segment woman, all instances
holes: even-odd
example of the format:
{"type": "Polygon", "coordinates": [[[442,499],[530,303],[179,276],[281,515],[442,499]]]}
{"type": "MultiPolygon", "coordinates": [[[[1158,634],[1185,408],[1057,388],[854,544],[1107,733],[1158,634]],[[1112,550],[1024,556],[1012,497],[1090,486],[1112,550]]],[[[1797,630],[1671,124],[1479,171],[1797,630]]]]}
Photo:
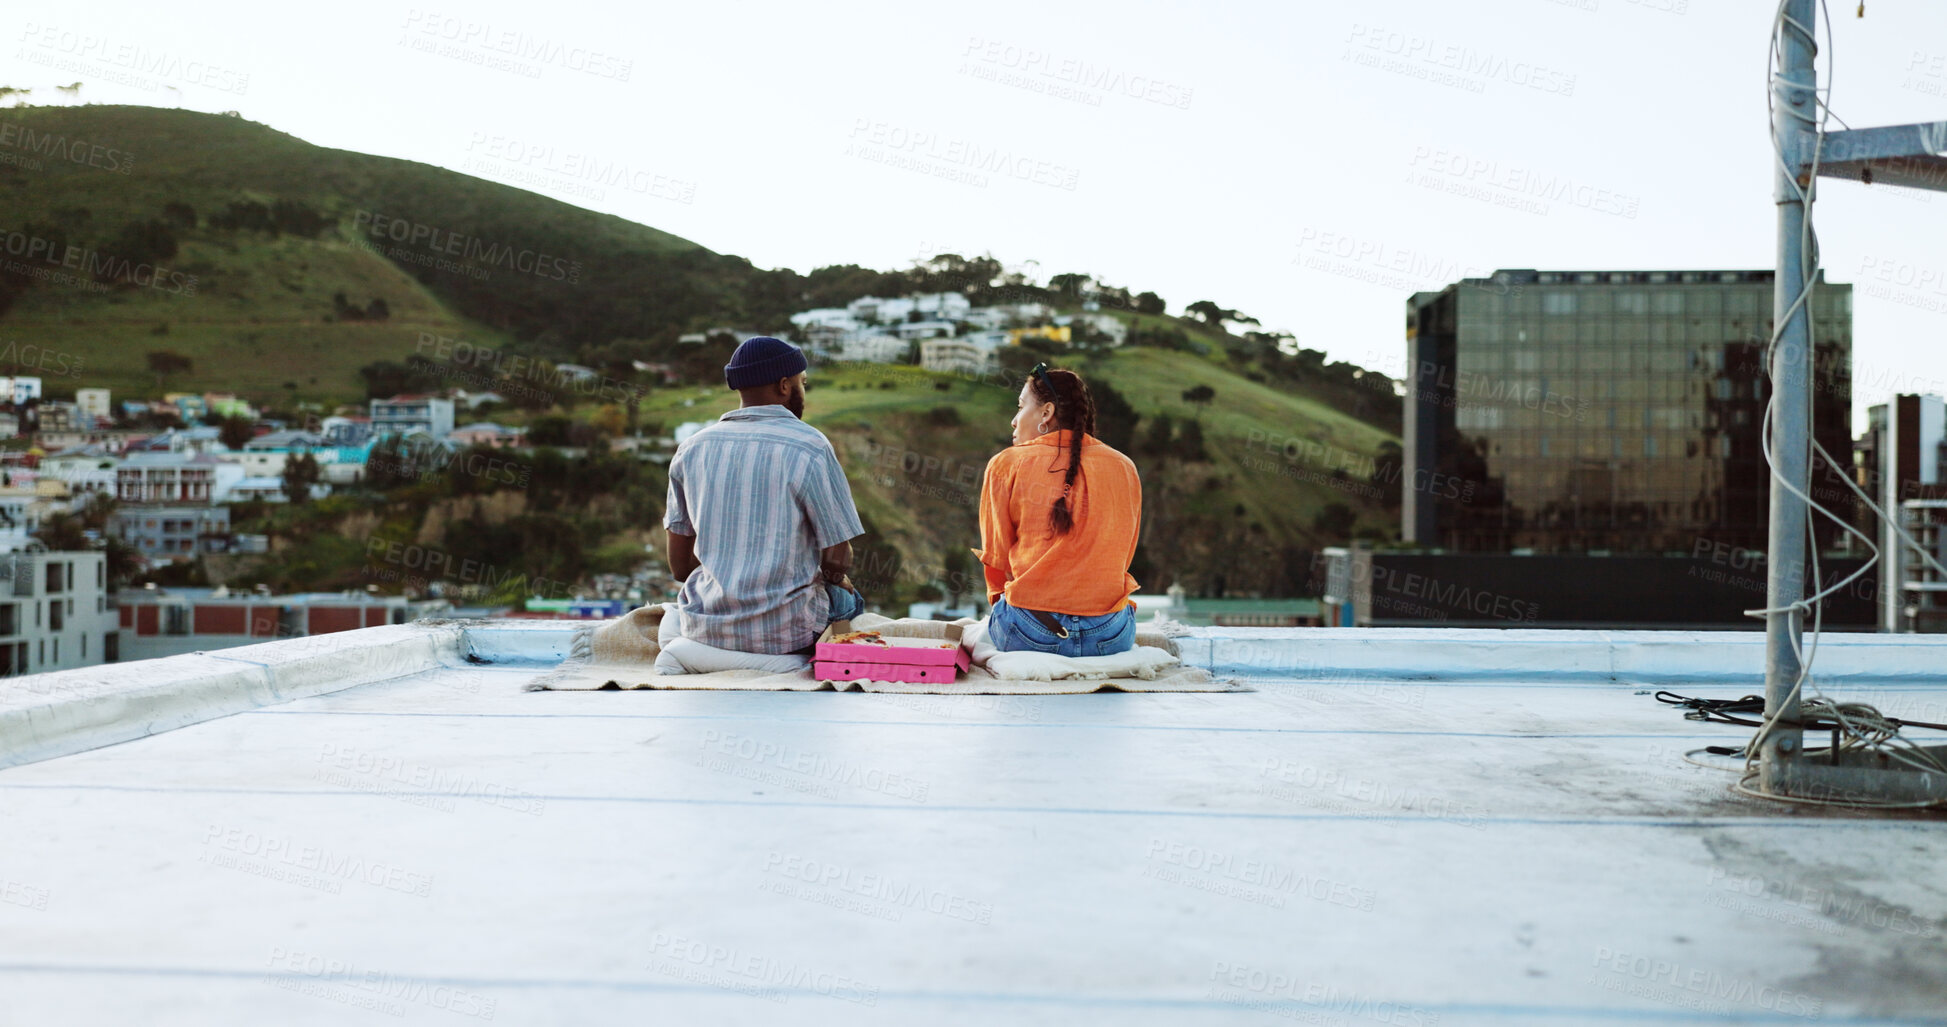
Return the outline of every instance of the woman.
{"type": "Polygon", "coordinates": [[[1135,610],[1130,598],[1138,583],[1127,573],[1136,545],[1141,516],[1141,487],[1136,468],[1128,458],[1094,437],[1094,407],[1086,384],[1075,373],[1038,364],[1023,385],[1013,423],[1013,445],[990,460],[984,476],[980,512],[983,563],[992,611],[988,624],[989,639],[1002,651],[1032,650],[1070,656],[1106,655],[1128,651],[1134,644],[1135,610]]]}

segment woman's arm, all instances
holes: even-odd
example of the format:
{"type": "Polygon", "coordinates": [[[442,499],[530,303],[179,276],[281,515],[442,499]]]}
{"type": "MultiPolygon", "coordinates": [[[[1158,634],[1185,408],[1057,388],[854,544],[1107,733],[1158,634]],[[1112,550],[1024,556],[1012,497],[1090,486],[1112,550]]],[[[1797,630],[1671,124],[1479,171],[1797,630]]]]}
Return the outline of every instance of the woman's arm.
{"type": "Polygon", "coordinates": [[[976,553],[982,563],[990,604],[1000,596],[1011,576],[1009,558],[1016,539],[1017,529],[1011,509],[1012,475],[1008,469],[1001,466],[1001,455],[989,461],[984,473],[979,514],[982,549],[976,553]]]}

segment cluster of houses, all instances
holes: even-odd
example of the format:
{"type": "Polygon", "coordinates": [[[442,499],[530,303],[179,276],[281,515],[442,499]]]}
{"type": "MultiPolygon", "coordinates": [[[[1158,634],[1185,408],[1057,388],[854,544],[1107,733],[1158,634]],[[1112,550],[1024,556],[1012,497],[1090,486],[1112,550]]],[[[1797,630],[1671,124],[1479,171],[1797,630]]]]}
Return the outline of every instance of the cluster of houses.
{"type": "Polygon", "coordinates": [[[807,349],[826,360],[916,364],[931,371],[983,375],[997,370],[1000,349],[1032,337],[1068,344],[1095,337],[1114,347],[1125,342],[1127,327],[1121,320],[1088,307],[1076,314],[1059,314],[1046,304],[1032,302],[974,307],[964,294],[947,292],[892,298],[862,297],[841,308],[820,308],[793,314],[791,321],[807,349]]]}
{"type": "Polygon", "coordinates": [[[284,479],[288,461],[309,454],[320,472],[309,494],[317,498],[364,478],[376,443],[390,436],[417,447],[517,446],[524,444],[524,429],[483,422],[455,426],[455,398],[423,395],[403,395],[369,402],[369,416],[325,416],[300,427],[258,418],[249,405],[224,394],[172,394],[159,403],[123,403],[124,415],[170,412],[191,426],[156,430],[120,427],[109,415],[108,389],[79,389],[74,403],[40,401],[38,379],[11,380],[15,413],[0,414],[0,437],[31,439],[29,446],[0,453],[0,554],[23,551],[48,519],[74,511],[102,494],[118,501],[109,529],[148,561],[186,560],[213,553],[262,551],[263,538],[232,533],[230,504],[253,501],[288,502],[284,479]],[[222,428],[195,423],[207,414],[253,418],[255,435],[238,448],[225,443],[222,428]]]}

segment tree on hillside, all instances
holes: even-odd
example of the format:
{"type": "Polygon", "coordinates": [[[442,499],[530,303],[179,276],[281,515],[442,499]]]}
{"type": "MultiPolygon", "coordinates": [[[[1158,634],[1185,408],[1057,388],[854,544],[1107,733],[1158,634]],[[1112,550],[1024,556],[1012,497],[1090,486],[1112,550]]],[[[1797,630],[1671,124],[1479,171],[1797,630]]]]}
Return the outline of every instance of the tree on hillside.
{"type": "Polygon", "coordinates": [[[611,437],[619,437],[628,429],[629,416],[619,404],[603,404],[590,415],[589,422],[594,428],[611,437]]]}
{"type": "Polygon", "coordinates": [[[1066,297],[1073,298],[1078,298],[1087,284],[1092,280],[1090,275],[1069,273],[1053,275],[1049,280],[1049,288],[1066,297]]]}
{"type": "Polygon", "coordinates": [[[1173,448],[1174,454],[1177,458],[1185,462],[1201,462],[1208,459],[1200,422],[1193,420],[1182,424],[1173,448]]]}
{"type": "Polygon", "coordinates": [[[1246,331],[1243,338],[1253,346],[1262,350],[1281,353],[1292,352],[1295,348],[1295,336],[1287,332],[1246,331]]]}
{"type": "Polygon", "coordinates": [[[1134,305],[1137,312],[1143,314],[1160,316],[1166,312],[1166,302],[1154,292],[1146,291],[1135,296],[1134,305]]]}
{"type": "Polygon", "coordinates": [[[1157,457],[1164,457],[1170,454],[1174,427],[1172,418],[1167,414],[1159,414],[1150,419],[1148,428],[1143,439],[1142,448],[1144,452],[1157,457]]]}
{"type": "Polygon", "coordinates": [[[293,505],[307,503],[311,497],[311,488],[321,479],[320,468],[316,457],[308,451],[298,456],[286,459],[282,477],[282,490],[293,505]]]}
{"type": "Polygon", "coordinates": [[[439,377],[433,372],[432,365],[416,355],[406,363],[391,361],[377,361],[359,368],[358,375],[365,382],[367,399],[383,399],[402,394],[426,391],[436,388],[440,383],[439,377]]]}
{"type": "Polygon", "coordinates": [[[193,361],[188,357],[172,351],[151,351],[146,354],[147,369],[156,376],[156,382],[158,389],[162,386],[164,378],[170,375],[188,373],[193,369],[193,361]]]}
{"type": "Polygon", "coordinates": [[[1212,301],[1206,300],[1200,300],[1185,306],[1185,312],[1201,319],[1207,324],[1213,327],[1219,327],[1227,311],[1212,301]]]}
{"type": "Polygon", "coordinates": [[[551,415],[535,418],[528,426],[527,441],[533,447],[558,447],[570,445],[569,434],[573,422],[566,416],[551,415]]]}
{"type": "Polygon", "coordinates": [[[1398,508],[1402,500],[1401,473],[1403,465],[1403,451],[1399,443],[1388,440],[1381,443],[1368,482],[1381,490],[1381,503],[1388,508],[1398,508]]]}
{"type": "Polygon", "coordinates": [[[963,594],[979,592],[985,585],[980,575],[973,570],[973,562],[970,552],[966,548],[948,545],[942,559],[942,580],[949,606],[958,606],[963,594]]]}
{"type": "Polygon", "coordinates": [[[233,415],[222,418],[218,424],[220,441],[231,450],[241,450],[255,435],[253,423],[250,419],[233,415]]]}
{"type": "Polygon", "coordinates": [[[1328,540],[1337,541],[1348,541],[1357,521],[1356,513],[1346,504],[1339,502],[1333,502],[1328,504],[1316,514],[1313,520],[1313,529],[1328,540]]]}
{"type": "Polygon", "coordinates": [[[1124,396],[1106,382],[1099,380],[1089,387],[1095,405],[1096,419],[1096,438],[1112,448],[1126,454],[1132,452],[1138,421],[1138,414],[1124,396]]]}
{"type": "Polygon", "coordinates": [[[195,229],[197,222],[197,215],[193,206],[187,203],[179,201],[171,201],[164,204],[162,210],[164,218],[178,227],[189,229],[195,229]]]}
{"type": "Polygon", "coordinates": [[[1186,313],[1199,317],[1210,327],[1222,330],[1225,321],[1241,324],[1260,324],[1257,318],[1248,316],[1237,310],[1224,308],[1210,300],[1200,300],[1185,307],[1186,313]]]}
{"type": "Polygon", "coordinates": [[[155,264],[174,258],[178,252],[178,241],[171,225],[163,220],[150,219],[126,224],[106,248],[120,259],[135,264],[155,264]]]}
{"type": "Polygon", "coordinates": [[[1200,384],[1180,393],[1184,401],[1192,404],[1200,409],[1206,407],[1214,400],[1215,392],[1213,388],[1206,384],[1200,384]]]}

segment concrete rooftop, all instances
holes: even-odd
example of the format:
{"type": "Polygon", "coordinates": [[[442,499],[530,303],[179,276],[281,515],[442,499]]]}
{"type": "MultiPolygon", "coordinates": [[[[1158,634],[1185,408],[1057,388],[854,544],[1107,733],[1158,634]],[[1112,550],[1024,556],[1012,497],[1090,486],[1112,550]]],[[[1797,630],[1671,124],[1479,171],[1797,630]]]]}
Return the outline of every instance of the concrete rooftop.
{"type": "MultiPolygon", "coordinates": [[[[1743,741],[1744,730],[1689,722],[1637,690],[1693,666],[1692,693],[1731,697],[1757,689],[1737,672],[1743,639],[1563,632],[1200,630],[1185,657],[1250,675],[1254,693],[977,697],[725,692],[525,693],[520,686],[563,649],[569,625],[387,627],[52,676],[0,682],[0,701],[88,704],[69,728],[38,712],[33,743],[49,753],[88,744],[86,732],[163,733],[0,769],[0,1024],[425,1023],[1271,1024],[1947,1023],[1947,817],[1806,811],[1729,794],[1731,775],[1684,764],[1685,749],[1743,741]],[[205,695],[186,708],[104,698],[154,683],[212,681],[237,673],[232,706],[205,695]]],[[[1864,639],[1821,655],[1889,713],[1947,722],[1943,650],[1864,639]]]]}

